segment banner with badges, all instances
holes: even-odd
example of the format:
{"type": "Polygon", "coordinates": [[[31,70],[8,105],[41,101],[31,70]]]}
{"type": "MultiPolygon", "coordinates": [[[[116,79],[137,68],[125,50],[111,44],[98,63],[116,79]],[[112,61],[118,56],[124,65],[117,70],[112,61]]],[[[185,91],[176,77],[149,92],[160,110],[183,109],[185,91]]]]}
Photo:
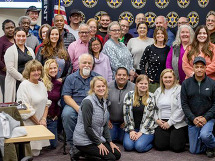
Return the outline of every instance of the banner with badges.
{"type": "MultiPolygon", "coordinates": [[[[107,13],[111,16],[112,20],[118,20],[122,18],[126,18],[130,22],[130,26],[133,27],[135,26],[134,21],[137,14],[141,12],[146,15],[146,19],[150,27],[154,27],[154,22],[156,17],[160,15],[165,16],[168,20],[170,28],[174,28],[177,26],[177,22],[178,18],[182,17],[188,17],[190,25],[194,28],[199,25],[204,24],[206,19],[207,15],[211,13],[215,14],[215,4],[214,0],[154,0],[63,0],[66,9],[67,19],[69,14],[72,9],[79,9],[82,13],[84,22],[90,18],[95,17],[98,21],[103,13],[107,13]]],[[[51,23],[52,18],[53,16],[53,12],[54,0],[42,0],[43,6],[43,23],[51,23]]]]}

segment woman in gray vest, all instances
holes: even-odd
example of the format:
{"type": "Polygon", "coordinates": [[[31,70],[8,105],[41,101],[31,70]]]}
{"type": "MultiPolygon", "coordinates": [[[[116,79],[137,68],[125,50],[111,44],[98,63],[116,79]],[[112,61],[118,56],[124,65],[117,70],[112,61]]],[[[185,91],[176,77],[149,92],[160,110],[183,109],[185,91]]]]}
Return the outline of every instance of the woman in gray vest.
{"type": "Polygon", "coordinates": [[[100,76],[96,76],[90,83],[89,95],[82,101],[81,106],[79,110],[77,123],[75,129],[73,136],[74,145],[82,152],[88,155],[100,158],[103,160],[107,160],[114,161],[120,159],[121,156],[119,148],[112,142],[109,131],[108,127],[108,123],[109,115],[107,108],[107,99],[106,99],[108,95],[107,82],[104,78],[100,76]]]}
{"type": "Polygon", "coordinates": [[[173,70],[176,75],[177,80],[179,80],[179,83],[182,84],[182,83],[185,79],[185,75],[186,76],[182,68],[182,58],[184,54],[187,47],[188,46],[192,43],[194,36],[194,32],[192,28],[188,25],[181,25],[178,30],[177,33],[175,41],[174,40],[173,45],[171,48],[168,54],[166,62],[166,68],[173,69],[173,70]]]}

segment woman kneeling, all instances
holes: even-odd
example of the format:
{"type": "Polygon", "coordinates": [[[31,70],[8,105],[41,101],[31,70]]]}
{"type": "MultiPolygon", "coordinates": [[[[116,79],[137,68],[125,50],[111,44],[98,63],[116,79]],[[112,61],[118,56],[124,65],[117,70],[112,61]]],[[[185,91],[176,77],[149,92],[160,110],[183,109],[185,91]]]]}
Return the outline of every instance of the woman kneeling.
{"type": "Polygon", "coordinates": [[[123,108],[125,125],[125,130],[126,132],[124,138],[123,145],[125,150],[128,151],[136,150],[138,152],[144,152],[149,151],[152,147],[152,143],[154,136],[154,130],[155,126],[154,117],[155,110],[154,109],[154,103],[152,95],[149,91],[148,86],[149,88],[149,80],[147,76],[145,75],[139,75],[136,80],[135,91],[130,91],[132,92],[127,93],[124,99],[124,104],[123,108]]]}
{"type": "Polygon", "coordinates": [[[187,128],[186,124],[184,120],[185,116],[181,107],[181,100],[180,98],[181,86],[177,84],[177,81],[174,73],[172,69],[166,69],[162,71],[160,78],[160,87],[154,92],[156,105],[158,108],[158,110],[155,115],[155,120],[158,126],[155,130],[155,148],[158,150],[166,150],[170,149],[175,152],[179,152],[184,151],[186,142],[187,128]]]}
{"type": "Polygon", "coordinates": [[[77,122],[73,136],[74,145],[82,152],[88,155],[98,157],[104,160],[109,160],[113,161],[118,160],[121,156],[119,148],[113,143],[112,143],[108,127],[109,114],[107,108],[107,94],[108,96],[107,82],[104,78],[100,76],[96,76],[90,83],[90,88],[89,95],[83,100],[81,105],[79,109],[78,118],[77,122]]]}

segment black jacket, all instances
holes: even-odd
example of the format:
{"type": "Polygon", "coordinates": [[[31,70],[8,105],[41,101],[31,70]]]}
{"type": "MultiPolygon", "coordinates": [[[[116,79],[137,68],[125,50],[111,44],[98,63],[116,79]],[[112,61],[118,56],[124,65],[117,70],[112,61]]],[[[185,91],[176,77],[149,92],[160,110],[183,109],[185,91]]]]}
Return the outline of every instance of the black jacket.
{"type": "Polygon", "coordinates": [[[210,78],[206,76],[205,77],[200,83],[198,83],[194,76],[190,78],[189,78],[184,81],[183,80],[181,91],[181,102],[183,110],[187,119],[187,123],[191,125],[193,125],[193,120],[198,116],[203,116],[208,121],[215,117],[215,81],[210,78]]]}

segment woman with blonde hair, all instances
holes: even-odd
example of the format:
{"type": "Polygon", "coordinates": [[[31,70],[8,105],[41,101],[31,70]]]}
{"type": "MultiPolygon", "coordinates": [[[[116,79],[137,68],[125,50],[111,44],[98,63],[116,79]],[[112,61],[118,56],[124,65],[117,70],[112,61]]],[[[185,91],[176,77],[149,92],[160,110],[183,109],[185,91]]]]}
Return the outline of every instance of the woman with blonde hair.
{"type": "Polygon", "coordinates": [[[135,150],[138,152],[145,152],[149,151],[152,147],[152,144],[154,136],[154,132],[155,124],[154,119],[155,107],[153,98],[151,93],[149,93],[149,78],[145,75],[139,75],[136,80],[135,89],[134,91],[131,91],[125,95],[123,108],[125,127],[125,133],[123,143],[124,148],[126,151],[130,151],[135,150]]]}
{"type": "Polygon", "coordinates": [[[107,108],[107,101],[108,91],[107,82],[104,78],[100,76],[94,77],[90,83],[90,87],[89,94],[82,102],[79,110],[77,123],[74,131],[73,138],[74,145],[82,152],[88,155],[97,157],[103,160],[118,160],[121,156],[119,148],[113,143],[111,139],[110,134],[108,127],[108,123],[109,115],[107,108]]]}
{"type": "Polygon", "coordinates": [[[103,45],[104,42],[103,37],[100,35],[96,34],[98,30],[98,23],[96,19],[94,18],[89,18],[91,19],[87,19],[89,20],[85,23],[89,26],[90,30],[90,39],[96,37],[102,42],[103,45]]]}
{"type": "Polygon", "coordinates": [[[157,125],[156,129],[155,130],[155,135],[154,144],[156,149],[159,150],[171,150],[175,152],[180,152],[184,151],[186,142],[187,128],[185,121],[185,116],[181,106],[181,97],[180,99],[181,86],[179,85],[174,72],[172,69],[167,69],[163,70],[160,76],[160,87],[156,90],[154,94],[156,107],[157,107],[157,110],[154,118],[157,125]]]}
{"type": "MultiPolygon", "coordinates": [[[[46,119],[47,119],[48,109],[51,103],[51,102],[48,98],[47,91],[45,86],[43,82],[40,81],[43,75],[43,68],[41,63],[36,60],[30,60],[26,65],[23,72],[23,76],[26,80],[23,81],[20,85],[17,92],[17,102],[21,101],[24,104],[28,104],[31,112],[26,114],[21,114],[25,126],[34,125],[42,125],[47,126],[46,119]]],[[[33,155],[33,156],[37,156],[40,154],[40,150],[42,150],[42,147],[48,146],[50,145],[48,140],[42,140],[40,141],[31,141],[30,143],[33,155]]]]}
{"type": "Polygon", "coordinates": [[[48,99],[52,101],[52,103],[49,108],[48,110],[47,121],[47,128],[55,135],[55,139],[51,140],[50,139],[51,149],[55,149],[57,145],[57,129],[58,119],[60,115],[61,111],[60,107],[58,103],[61,97],[61,92],[62,82],[61,82],[57,79],[58,67],[57,61],[54,59],[50,59],[46,61],[44,67],[44,72],[43,81],[45,86],[46,86],[48,94],[48,99]]]}
{"type": "Polygon", "coordinates": [[[60,35],[59,29],[55,26],[54,26],[49,30],[47,31],[46,38],[43,43],[43,46],[40,47],[36,56],[36,59],[42,63],[43,66],[47,60],[50,59],[56,59],[56,62],[57,60],[59,71],[58,69],[57,79],[60,81],[64,81],[66,77],[66,76],[70,74],[72,70],[71,65],[70,58],[67,51],[65,47],[61,36],[60,35]]]}

